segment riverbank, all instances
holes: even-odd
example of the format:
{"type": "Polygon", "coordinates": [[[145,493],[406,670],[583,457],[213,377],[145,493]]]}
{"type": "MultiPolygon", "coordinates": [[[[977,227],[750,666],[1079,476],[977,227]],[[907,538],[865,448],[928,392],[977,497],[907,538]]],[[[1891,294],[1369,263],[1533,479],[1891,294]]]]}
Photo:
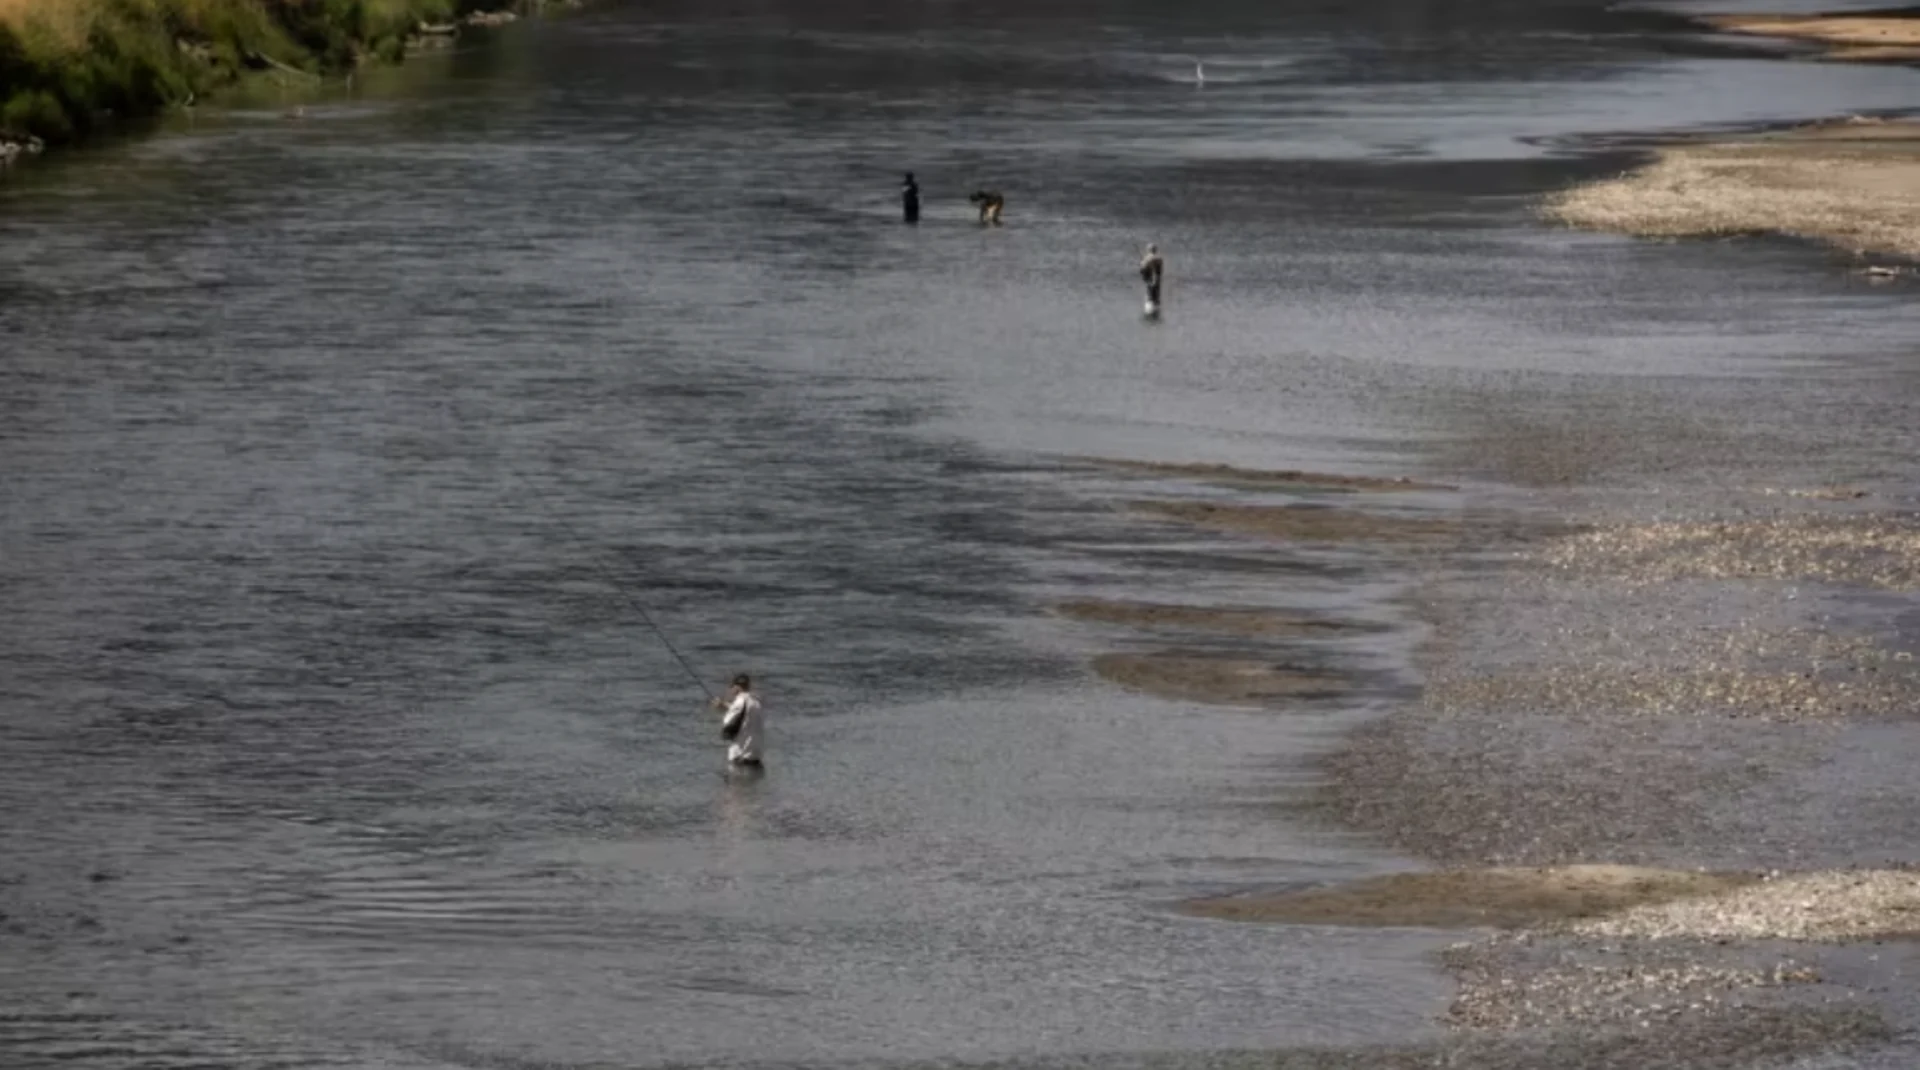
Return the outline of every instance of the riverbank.
{"type": "Polygon", "coordinates": [[[1863,257],[1878,255],[1920,260],[1920,122],[1853,118],[1801,128],[1730,139],[1718,138],[1664,147],[1647,166],[1623,176],[1576,187],[1549,198],[1544,207],[1546,218],[1581,228],[1663,238],[1779,234],[1827,243],[1863,257]]]}
{"type": "MultiPolygon", "coordinates": [[[[1743,1066],[1760,1056],[1883,1048],[1920,1020],[1920,1009],[1895,994],[1907,953],[1859,954],[1854,947],[1920,937],[1920,882],[1905,818],[1920,801],[1901,773],[1920,753],[1900,732],[1920,703],[1910,595],[1920,584],[1920,524],[1898,503],[1912,473],[1879,450],[1873,429],[1820,421],[1827,404],[1859,412],[1876,387],[1863,376],[1811,397],[1778,380],[1768,426],[1806,427],[1818,450],[1757,431],[1730,463],[1696,462],[1712,490],[1672,488],[1626,464],[1589,464],[1578,481],[1512,493],[1534,469],[1476,472],[1491,495],[1466,486],[1427,515],[1376,525],[1395,482],[1287,473],[1280,479],[1190,465],[1168,474],[1205,486],[1308,495],[1346,483],[1342,506],[1181,499],[1124,502],[1130,514],[1256,540],[1339,543],[1398,558],[1423,576],[1410,603],[1427,626],[1420,695],[1352,735],[1325,761],[1326,783],[1307,811],[1437,866],[1336,884],[1245,888],[1177,904],[1179,913],[1229,924],[1469,931],[1438,956],[1459,987],[1442,1017],[1451,1035],[1410,1060],[1459,1058],[1484,1067],[1536,1065],[1544,1050],[1564,1067],[1611,1066],[1623,1043],[1648,1043],[1673,1067],[1743,1066]],[[1726,1047],[1712,1051],[1690,1039],[1709,1034],[1726,1047]]],[[[1179,700],[1301,713],[1348,690],[1338,668],[1305,645],[1343,634],[1339,622],[1232,606],[1079,602],[1058,605],[1062,616],[1157,637],[1233,635],[1232,652],[1166,649],[1099,655],[1093,670],[1119,685],[1179,700]]],[[[1534,459],[1577,447],[1598,431],[1579,418],[1543,437],[1523,431],[1488,457],[1534,459]]],[[[1647,446],[1669,454],[1686,449],[1686,426],[1650,425],[1647,446]]]]}
{"type": "MultiPolygon", "coordinates": [[[[1905,469],[1876,462],[1872,431],[1818,420],[1824,404],[1856,409],[1875,388],[1863,378],[1838,387],[1844,398],[1802,396],[1782,379],[1769,425],[1807,426],[1826,448],[1811,451],[1758,430],[1729,463],[1696,462],[1713,490],[1673,489],[1625,464],[1588,459],[1579,481],[1526,489],[1536,462],[1596,437],[1591,415],[1540,435],[1519,430],[1488,458],[1527,459],[1516,471],[1435,472],[1490,480],[1429,499],[1427,514],[1376,524],[1403,481],[1164,465],[1163,499],[1115,501],[1131,515],[1254,540],[1334,544],[1396,558],[1423,576],[1409,603],[1427,627],[1420,694],[1351,736],[1325,761],[1326,782],[1306,812],[1436,866],[1336,884],[1245,887],[1176,904],[1179,913],[1235,925],[1465,930],[1437,959],[1458,985],[1441,1018],[1451,1033],[1433,1046],[1392,1053],[1414,1065],[1534,1066],[1610,1067],[1629,1044],[1644,1066],[1741,1067],[1763,1057],[1881,1049],[1920,1019],[1910,1001],[1891,997],[1907,954],[1861,955],[1853,947],[1920,936],[1920,883],[1904,821],[1920,795],[1874,761],[1875,748],[1905,770],[1914,747],[1885,741],[1920,705],[1920,672],[1905,621],[1920,566],[1920,527],[1897,503],[1905,469]],[[1220,486],[1301,498],[1286,505],[1217,499],[1220,486]]],[[[1182,646],[1103,653],[1091,668],[1117,685],[1171,699],[1301,715],[1356,687],[1316,645],[1361,631],[1360,624],[1239,606],[1079,601],[1054,607],[1069,619],[1182,646]]],[[[1648,427],[1646,447],[1668,454],[1686,449],[1685,420],[1648,427]]],[[[1342,1065],[1334,1053],[1277,1052],[1278,1065],[1342,1065]]],[[[1384,1051],[1340,1055],[1393,1066],[1384,1051]]],[[[1495,391],[1488,408],[1520,403],[1495,391]]]]}
{"type": "Polygon", "coordinates": [[[194,103],[250,77],[274,77],[312,85],[368,62],[400,63],[411,49],[458,34],[461,25],[489,25],[513,16],[515,9],[539,9],[546,0],[347,0],[326,4],[266,4],[256,0],[0,0],[0,165],[194,103]]]}
{"type": "MultiPolygon", "coordinates": [[[[1534,494],[1540,507],[1584,530],[1540,537],[1514,536],[1434,572],[1417,599],[1435,637],[1424,650],[1422,696],[1360,732],[1329,760],[1321,813],[1443,867],[1439,873],[1277,896],[1193,903],[1208,916],[1350,925],[1443,924],[1506,930],[1453,945],[1442,960],[1462,985],[1446,1021],[1465,1032],[1571,1030],[1590,1037],[1742,1020],[1763,1036],[1789,1007],[1910,1029],[1916,1009],[1896,992],[1907,952],[1855,953],[1858,944],[1912,939],[1920,893],[1905,816],[1920,798],[1887,769],[1913,759],[1907,726],[1920,701],[1911,623],[1916,522],[1899,499],[1912,474],[1881,467],[1877,489],[1849,494],[1783,493],[1765,485],[1694,494],[1642,483],[1623,470],[1594,473],[1581,487],[1534,494]],[[1570,881],[1598,866],[1610,877],[1570,881]]],[[[1815,432],[1835,466],[1860,471],[1873,430],[1829,425],[1815,432]]],[[[1815,426],[1821,405],[1781,382],[1770,424],[1815,426]]],[[[1755,445],[1742,468],[1803,468],[1787,444],[1755,445]]],[[[1859,406],[1874,387],[1865,380],[1838,389],[1859,406]]]]}

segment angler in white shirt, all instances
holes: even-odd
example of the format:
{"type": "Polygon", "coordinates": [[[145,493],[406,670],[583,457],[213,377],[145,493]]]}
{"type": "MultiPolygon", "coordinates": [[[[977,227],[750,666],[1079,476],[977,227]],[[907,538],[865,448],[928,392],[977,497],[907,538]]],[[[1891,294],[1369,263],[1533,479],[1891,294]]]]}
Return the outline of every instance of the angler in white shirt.
{"type": "Polygon", "coordinates": [[[750,677],[743,673],[736,676],[726,697],[712,699],[713,708],[726,710],[721,725],[723,739],[729,741],[728,760],[732,765],[757,769],[763,765],[764,727],[761,703],[751,691],[750,677]]]}

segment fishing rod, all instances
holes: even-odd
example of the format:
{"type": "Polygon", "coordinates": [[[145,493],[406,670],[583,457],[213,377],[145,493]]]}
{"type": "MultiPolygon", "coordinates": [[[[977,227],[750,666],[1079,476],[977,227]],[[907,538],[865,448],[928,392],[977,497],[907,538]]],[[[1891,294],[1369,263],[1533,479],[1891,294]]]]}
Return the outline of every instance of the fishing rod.
{"type": "MultiPolygon", "coordinates": [[[[603,581],[638,614],[680,666],[710,700],[716,700],[718,696],[677,647],[640,600],[620,585],[610,570],[596,563],[590,563],[590,567],[599,573],[603,581]]],[[[566,533],[571,540],[586,549],[590,544],[559,510],[550,508],[549,515],[566,533]]],[[[544,494],[529,481],[510,472],[532,496],[545,500],[550,507],[554,504],[554,498],[544,494]]]]}

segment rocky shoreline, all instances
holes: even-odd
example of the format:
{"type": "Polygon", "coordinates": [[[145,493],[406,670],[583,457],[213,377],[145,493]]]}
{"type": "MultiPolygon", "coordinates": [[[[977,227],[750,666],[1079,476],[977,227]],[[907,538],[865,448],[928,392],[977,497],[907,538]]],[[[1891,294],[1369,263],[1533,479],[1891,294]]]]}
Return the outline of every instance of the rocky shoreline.
{"type": "MultiPolygon", "coordinates": [[[[1115,502],[1142,521],[1374,555],[1418,575],[1409,610],[1425,625],[1419,693],[1351,734],[1324,760],[1322,785],[1298,815],[1362,834],[1436,868],[1326,886],[1247,889],[1177,904],[1178,912],[1230,924],[1466,930],[1437,960],[1459,986],[1440,1019],[1449,1035],[1429,1046],[1350,1053],[1274,1052],[1268,1065],[1517,1067],[1746,1067],[1825,1052],[1903,1063],[1920,1011],[1902,972],[1920,966],[1920,873],[1909,815],[1920,810],[1920,789],[1907,774],[1920,755],[1909,730],[1920,701],[1920,518],[1913,510],[1912,460],[1881,448],[1885,426],[1823,419],[1830,410],[1872,414],[1873,378],[1854,374],[1809,393],[1788,377],[1770,381],[1765,422],[1736,451],[1696,457],[1682,487],[1633,452],[1554,460],[1606,428],[1606,405],[1551,427],[1516,427],[1490,456],[1526,466],[1406,510],[1397,480],[1185,466],[1137,469],[1162,478],[1161,496],[1115,502]],[[1763,431],[1796,427],[1820,446],[1763,431]],[[1258,496],[1222,499],[1223,486],[1258,496]]],[[[1296,712],[1352,696],[1338,665],[1307,653],[1348,633],[1338,621],[1243,607],[1080,601],[1055,607],[1062,616],[1160,643],[1097,656],[1093,669],[1116,684],[1173,699],[1296,712]]],[[[1693,430],[1655,419],[1641,432],[1641,451],[1687,453],[1693,430]]]]}
{"type": "MultiPolygon", "coordinates": [[[[1140,514],[1245,538],[1363,542],[1424,572],[1415,607],[1428,626],[1421,694],[1356,732],[1325,760],[1325,782],[1306,812],[1438,866],[1327,886],[1248,890],[1177,903],[1177,912],[1231,924],[1452,929],[1474,934],[1437,953],[1458,989],[1440,1017],[1446,1037],[1415,1047],[1261,1053],[1260,1066],[1738,1068],[1821,1054],[1900,1057],[1920,1007],[1899,995],[1902,963],[1920,961],[1920,876],[1906,819],[1920,799],[1901,772],[1829,793],[1818,777],[1846,758],[1849,733],[1899,729],[1920,707],[1920,673],[1904,627],[1920,551],[1905,511],[1877,491],[1789,490],[1737,487],[1688,501],[1692,516],[1641,515],[1662,490],[1533,493],[1544,516],[1515,515],[1510,493],[1482,507],[1467,490],[1448,523],[1416,525],[1431,546],[1408,546],[1402,530],[1360,525],[1373,503],[1327,509],[1326,524],[1269,523],[1269,507],[1164,497],[1140,514]],[[1862,595],[1876,600],[1873,612],[1845,612],[1862,595]],[[1870,791],[1879,809],[1856,805],[1870,791]]],[[[1351,634],[1339,621],[1244,607],[1081,601],[1056,606],[1062,617],[1169,641],[1225,638],[1230,651],[1175,647],[1100,655],[1093,669],[1114,683],[1172,699],[1297,712],[1347,692],[1337,668],[1288,661],[1308,643],[1351,634]]],[[[1297,494],[1340,482],[1336,475],[1232,473],[1189,465],[1169,478],[1297,494]]]]}
{"type": "Polygon", "coordinates": [[[1444,958],[1462,985],[1448,1024],[1464,1030],[1667,1028],[1677,1023],[1807,1005],[1912,1024],[1912,1007],[1875,999],[1875,969],[1855,969],[1845,984],[1829,977],[1830,954],[1851,943],[1920,938],[1920,878],[1908,866],[1914,846],[1905,818],[1920,796],[1899,778],[1855,768],[1869,746],[1907,748],[1904,729],[1920,706],[1910,595],[1919,554],[1905,508],[1815,495],[1782,497],[1732,493],[1688,519],[1625,519],[1598,505],[1584,532],[1506,545],[1491,567],[1457,567],[1427,584],[1421,599],[1437,638],[1426,648],[1422,697],[1361,731],[1328,760],[1320,813],[1443,866],[1456,881],[1514,866],[1629,864],[1725,875],[1723,885],[1527,920],[1496,936],[1455,946],[1444,958]]]}

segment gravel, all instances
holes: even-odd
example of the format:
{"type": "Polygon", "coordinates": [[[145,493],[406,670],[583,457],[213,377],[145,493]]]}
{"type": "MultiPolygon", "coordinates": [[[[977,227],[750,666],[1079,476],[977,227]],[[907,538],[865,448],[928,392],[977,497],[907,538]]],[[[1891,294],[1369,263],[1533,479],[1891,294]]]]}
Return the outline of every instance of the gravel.
{"type": "Polygon", "coordinates": [[[1839,941],[1920,936],[1920,872],[1900,870],[1854,870],[1783,875],[1731,891],[1705,897],[1636,907],[1613,916],[1575,923],[1572,930],[1583,935],[1620,938],[1667,939],[1839,941]]]}
{"type": "Polygon", "coordinates": [[[1880,1046],[1894,1034],[1872,1010],[1858,1008],[1725,1009],[1677,1021],[1648,1022],[1643,1025],[1530,1031],[1506,1034],[1467,1034],[1424,1045],[1346,1049],[1290,1049],[1238,1052],[1175,1052],[1141,1055],[1104,1055],[967,1064],[971,1066],[1034,1070],[1372,1070],[1632,1070],[1744,1070],[1809,1055],[1862,1052],[1880,1046]]]}
{"type": "Polygon", "coordinates": [[[1657,585],[1677,578],[1706,577],[1721,579],[1771,578],[1846,583],[1906,591],[1920,589],[1920,528],[1910,518],[1868,515],[1824,515],[1815,513],[1751,520],[1704,520],[1615,525],[1554,540],[1538,555],[1541,562],[1562,570],[1603,572],[1619,581],[1638,586],[1657,585]]]}
{"type": "Polygon", "coordinates": [[[1462,988],[1447,1013],[1448,1025],[1470,1029],[1523,1029],[1575,1024],[1628,1024],[1640,1027],[1697,1014],[1766,1008],[1770,1002],[1790,1002],[1793,995],[1812,1000],[1857,1002],[1852,992],[1809,991],[1824,980],[1819,968],[1790,956],[1734,954],[1718,947],[1624,948],[1523,935],[1498,937],[1480,944],[1456,944],[1445,952],[1442,960],[1459,976],[1462,988]]]}
{"type": "MultiPolygon", "coordinates": [[[[1903,723],[1920,710],[1920,671],[1896,621],[1912,611],[1895,593],[1920,589],[1920,526],[1850,492],[1748,493],[1771,511],[1624,521],[1606,515],[1578,530],[1481,549],[1471,565],[1440,563],[1418,600],[1434,635],[1422,653],[1427,685],[1420,699],[1359,731],[1328,761],[1324,813],[1446,867],[1630,864],[1765,875],[1753,883],[1525,927],[1450,948],[1441,958],[1461,984],[1444,1024],[1491,1046],[1449,1048],[1459,1065],[1742,1067],[1888,1036],[1882,992],[1900,984],[1871,970],[1837,983],[1822,960],[1840,942],[1920,936],[1920,871],[1854,861],[1856,841],[1912,847],[1908,820],[1891,837],[1856,805],[1835,806],[1867,762],[1899,762],[1903,723]],[[1714,1052],[1696,1039],[1711,1034],[1727,1044],[1714,1052]],[[1641,1049],[1625,1038],[1667,1038],[1641,1049]]],[[[1920,786],[1891,782],[1876,765],[1869,780],[1876,815],[1912,814],[1920,786]]],[[[1560,509],[1556,521],[1582,521],[1578,509],[1560,509]]]]}

